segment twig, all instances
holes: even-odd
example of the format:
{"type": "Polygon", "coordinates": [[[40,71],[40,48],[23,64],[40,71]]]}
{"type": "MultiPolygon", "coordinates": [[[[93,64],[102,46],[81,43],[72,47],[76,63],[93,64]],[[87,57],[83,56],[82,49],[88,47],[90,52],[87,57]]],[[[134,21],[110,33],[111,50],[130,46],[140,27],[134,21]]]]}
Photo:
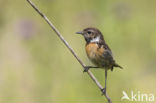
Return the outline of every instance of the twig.
{"type": "MultiPolygon", "coordinates": [[[[80,60],[80,59],[74,51],[69,45],[68,43],[61,34],[52,23],[53,22],[49,21],[49,19],[37,8],[31,0],[27,0],[30,5],[34,8],[36,12],[40,14],[40,16],[44,17],[43,18],[49,25],[61,40],[66,46],[78,61],[80,63],[85,70],[86,65],[80,60]]],[[[103,87],[96,78],[91,71],[88,70],[87,74],[88,72],[88,74],[98,87],[101,91],[103,89],[103,87]]],[[[104,95],[106,98],[108,102],[108,103],[112,103],[112,102],[110,98],[106,92],[104,95]]]]}

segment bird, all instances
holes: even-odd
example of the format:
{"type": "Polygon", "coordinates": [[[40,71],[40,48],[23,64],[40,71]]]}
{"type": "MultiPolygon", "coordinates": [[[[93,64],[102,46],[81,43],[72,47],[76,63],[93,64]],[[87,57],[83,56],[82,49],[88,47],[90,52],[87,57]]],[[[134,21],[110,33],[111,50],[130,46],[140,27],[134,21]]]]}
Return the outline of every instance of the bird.
{"type": "Polygon", "coordinates": [[[85,48],[86,52],[87,55],[89,59],[95,66],[85,66],[83,73],[84,72],[89,72],[87,71],[91,68],[100,68],[105,70],[105,87],[102,89],[101,90],[104,94],[106,93],[107,77],[107,71],[109,70],[113,71],[114,67],[120,67],[118,68],[123,69],[123,67],[122,67],[116,63],[113,57],[112,51],[111,50],[107,44],[106,43],[104,39],[103,35],[100,30],[94,27],[89,27],[84,29],[81,31],[75,33],[77,34],[81,34],[84,38],[86,42],[85,48]]]}

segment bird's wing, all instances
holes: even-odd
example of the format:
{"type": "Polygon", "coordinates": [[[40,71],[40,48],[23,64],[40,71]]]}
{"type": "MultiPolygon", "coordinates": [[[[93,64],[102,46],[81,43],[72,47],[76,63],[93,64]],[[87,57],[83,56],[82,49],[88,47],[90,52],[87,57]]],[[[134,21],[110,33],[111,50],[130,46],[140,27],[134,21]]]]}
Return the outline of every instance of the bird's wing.
{"type": "Polygon", "coordinates": [[[113,59],[112,52],[110,50],[106,49],[105,48],[105,52],[103,54],[106,59],[111,61],[115,61],[113,59]]]}
{"type": "Polygon", "coordinates": [[[105,51],[103,55],[104,55],[109,58],[112,59],[113,59],[113,55],[111,50],[108,45],[104,42],[103,41],[102,45],[104,49],[104,51],[105,51]]]}
{"type": "Polygon", "coordinates": [[[109,50],[107,51],[112,55],[111,49],[109,47],[105,42],[104,40],[105,39],[101,40],[100,39],[99,44],[104,47],[105,50],[109,50]]]}
{"type": "Polygon", "coordinates": [[[102,44],[102,45],[104,49],[103,56],[103,58],[106,64],[107,65],[114,64],[115,63],[115,59],[114,61],[113,56],[111,50],[107,44],[105,43],[102,44]],[[107,64],[107,63],[108,63],[109,64],[107,64]]]}
{"type": "Polygon", "coordinates": [[[108,45],[105,43],[104,44],[104,49],[105,47],[106,51],[107,49],[111,56],[112,54],[112,52],[108,45]]]}
{"type": "Polygon", "coordinates": [[[100,43],[99,52],[101,52],[102,56],[101,57],[102,60],[107,61],[109,62],[107,63],[111,63],[114,62],[111,50],[110,49],[107,44],[103,44],[105,43],[101,44],[100,43]]]}

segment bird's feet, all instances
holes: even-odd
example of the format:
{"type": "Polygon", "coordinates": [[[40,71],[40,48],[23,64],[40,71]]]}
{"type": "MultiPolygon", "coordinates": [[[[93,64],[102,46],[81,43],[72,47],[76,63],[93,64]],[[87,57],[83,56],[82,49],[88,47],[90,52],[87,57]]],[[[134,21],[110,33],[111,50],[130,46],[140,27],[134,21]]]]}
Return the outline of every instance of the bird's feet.
{"type": "Polygon", "coordinates": [[[85,66],[84,69],[83,73],[84,72],[89,72],[87,71],[91,68],[98,68],[100,67],[92,66],[85,66]]]}
{"type": "Polygon", "coordinates": [[[88,71],[90,68],[90,66],[85,66],[84,69],[83,73],[84,72],[88,72],[88,71]]]}
{"type": "Polygon", "coordinates": [[[106,88],[102,88],[104,89],[101,89],[102,95],[105,95],[106,93],[106,88]]]}

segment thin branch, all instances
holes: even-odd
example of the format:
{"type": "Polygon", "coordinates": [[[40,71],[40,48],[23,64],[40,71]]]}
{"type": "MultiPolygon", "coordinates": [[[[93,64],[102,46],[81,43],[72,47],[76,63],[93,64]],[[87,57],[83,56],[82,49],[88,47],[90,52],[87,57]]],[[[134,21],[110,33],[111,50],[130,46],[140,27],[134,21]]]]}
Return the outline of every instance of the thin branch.
{"type": "MultiPolygon", "coordinates": [[[[61,34],[52,23],[41,11],[37,8],[31,0],[27,0],[30,5],[34,8],[37,13],[39,13],[40,16],[43,17],[43,18],[49,25],[61,40],[63,42],[73,55],[78,61],[80,63],[85,70],[86,65],[80,60],[80,59],[74,51],[69,45],[68,43],[61,34]]],[[[91,71],[88,70],[87,74],[88,72],[88,74],[94,82],[98,87],[101,91],[103,89],[103,87],[96,78],[91,71]]],[[[108,103],[112,103],[112,102],[110,98],[106,92],[104,95],[106,98],[108,102],[108,103]]]]}

